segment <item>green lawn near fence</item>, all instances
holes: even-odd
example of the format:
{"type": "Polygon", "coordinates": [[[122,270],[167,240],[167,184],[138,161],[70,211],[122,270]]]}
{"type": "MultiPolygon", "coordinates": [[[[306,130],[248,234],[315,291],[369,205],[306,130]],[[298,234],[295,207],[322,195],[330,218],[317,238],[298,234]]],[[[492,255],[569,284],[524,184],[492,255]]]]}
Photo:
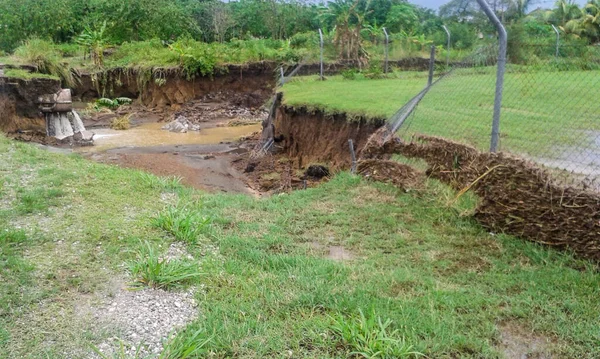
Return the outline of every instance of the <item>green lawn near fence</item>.
{"type": "Polygon", "coordinates": [[[183,256],[199,267],[200,275],[188,280],[182,290],[192,289],[198,305],[196,317],[166,347],[184,350],[193,343],[202,343],[203,356],[218,358],[243,357],[346,358],[351,352],[385,350],[389,357],[415,357],[401,353],[419,352],[430,358],[500,358],[508,347],[533,342],[556,358],[596,358],[600,356],[598,310],[600,275],[592,264],[559,252],[509,236],[488,233],[470,218],[477,199],[467,194],[455,200],[456,193],[436,180],[428,180],[423,187],[406,192],[389,185],[373,183],[344,172],[319,187],[260,199],[247,196],[203,193],[142,172],[94,163],[79,157],[54,154],[0,137],[0,348],[2,358],[39,358],[90,357],[91,346],[119,336],[119,332],[98,330],[101,320],[81,314],[110,299],[114,278],[134,282],[127,265],[147,240],[162,256],[174,242],[183,248],[183,256]],[[183,226],[188,219],[209,218],[200,230],[183,226]],[[180,227],[165,226],[165,218],[174,218],[180,227]],[[389,325],[382,331],[377,320],[389,325]]]}
{"type": "MultiPolygon", "coordinates": [[[[600,71],[524,71],[516,67],[510,67],[505,77],[500,127],[500,142],[501,150],[538,157],[562,157],[576,149],[593,148],[596,136],[600,135],[600,104],[597,100],[597,95],[600,91],[600,71]]],[[[458,69],[435,84],[423,99],[412,116],[399,131],[399,135],[408,137],[416,133],[440,136],[473,145],[487,151],[490,142],[495,88],[495,68],[458,69]]],[[[366,79],[348,80],[340,76],[330,77],[325,81],[309,78],[292,82],[284,86],[284,103],[295,106],[304,105],[334,112],[389,117],[426,86],[426,74],[400,73],[389,79],[371,80],[366,79]]]]}

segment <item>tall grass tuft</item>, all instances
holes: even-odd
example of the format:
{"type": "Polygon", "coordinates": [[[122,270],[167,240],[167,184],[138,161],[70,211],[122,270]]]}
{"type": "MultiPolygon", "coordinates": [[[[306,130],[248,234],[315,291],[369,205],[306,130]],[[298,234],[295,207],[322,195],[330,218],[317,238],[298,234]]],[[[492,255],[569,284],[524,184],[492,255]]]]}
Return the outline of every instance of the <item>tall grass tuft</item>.
{"type": "Polygon", "coordinates": [[[156,248],[148,242],[141,242],[141,247],[136,254],[136,258],[128,263],[128,267],[131,274],[135,279],[133,283],[134,287],[149,287],[157,289],[169,289],[178,287],[187,284],[192,280],[197,278],[201,275],[198,265],[192,261],[176,259],[165,259],[160,257],[156,248]]]}
{"type": "Polygon", "coordinates": [[[14,51],[14,56],[30,64],[35,65],[40,73],[42,73],[59,77],[67,87],[75,87],[77,80],[69,66],[61,61],[61,53],[55,48],[54,44],[49,41],[36,38],[33,38],[28,40],[14,51]]]}
{"type": "Polygon", "coordinates": [[[372,311],[368,317],[359,309],[359,316],[352,317],[348,318],[340,314],[332,317],[333,324],[331,326],[332,331],[342,346],[346,348],[350,351],[349,356],[355,357],[388,359],[397,358],[411,358],[423,356],[421,353],[414,351],[411,345],[407,344],[403,338],[399,337],[398,330],[391,330],[392,321],[388,319],[384,321],[372,311]]]}
{"type": "Polygon", "coordinates": [[[167,191],[174,191],[178,190],[182,188],[181,182],[183,178],[176,176],[170,176],[166,177],[158,176],[145,172],[139,172],[140,180],[153,189],[157,189],[167,191]]]}
{"type": "Polygon", "coordinates": [[[188,329],[170,338],[160,355],[158,359],[183,359],[204,357],[208,352],[207,345],[212,341],[212,337],[207,337],[206,329],[200,328],[202,329],[194,330],[188,329]]]}
{"type": "Polygon", "coordinates": [[[193,208],[190,206],[170,206],[158,214],[158,216],[152,219],[152,224],[157,227],[162,229],[173,235],[176,239],[187,243],[194,244],[197,242],[199,236],[207,230],[211,222],[210,218],[202,215],[197,207],[193,208]]]}

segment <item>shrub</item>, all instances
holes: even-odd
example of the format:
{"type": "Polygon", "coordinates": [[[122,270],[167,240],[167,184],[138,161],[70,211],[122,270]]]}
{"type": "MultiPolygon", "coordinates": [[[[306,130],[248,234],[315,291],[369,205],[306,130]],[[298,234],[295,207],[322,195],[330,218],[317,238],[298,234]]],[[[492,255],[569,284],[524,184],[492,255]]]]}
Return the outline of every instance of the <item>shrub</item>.
{"type": "Polygon", "coordinates": [[[51,42],[41,39],[33,38],[28,40],[14,51],[14,56],[24,61],[37,67],[39,72],[59,77],[68,87],[74,87],[76,84],[76,80],[69,66],[61,62],[61,55],[51,42]]]}
{"type": "Polygon", "coordinates": [[[158,289],[168,289],[181,286],[188,283],[201,275],[198,265],[192,261],[175,259],[171,260],[160,258],[155,247],[147,242],[141,242],[142,247],[136,254],[136,258],[132,261],[128,263],[129,270],[134,280],[134,286],[146,286],[158,289]]]}
{"type": "Polygon", "coordinates": [[[355,317],[347,318],[340,314],[332,318],[333,322],[331,326],[334,336],[338,340],[341,345],[349,350],[351,356],[359,356],[365,358],[380,358],[384,359],[417,357],[424,355],[412,350],[412,346],[407,344],[404,339],[399,337],[398,330],[389,331],[393,321],[389,320],[384,321],[373,312],[367,317],[359,309],[359,316],[355,317]]]}
{"type": "Polygon", "coordinates": [[[358,71],[355,69],[346,69],[348,70],[343,70],[341,73],[342,77],[347,80],[355,80],[357,75],[358,75],[358,71]]]}
{"type": "Polygon", "coordinates": [[[174,236],[178,240],[190,243],[196,243],[200,235],[207,229],[210,224],[210,218],[204,216],[196,209],[192,209],[187,206],[182,207],[170,206],[167,209],[159,213],[160,214],[151,221],[153,225],[166,231],[174,236]]]}

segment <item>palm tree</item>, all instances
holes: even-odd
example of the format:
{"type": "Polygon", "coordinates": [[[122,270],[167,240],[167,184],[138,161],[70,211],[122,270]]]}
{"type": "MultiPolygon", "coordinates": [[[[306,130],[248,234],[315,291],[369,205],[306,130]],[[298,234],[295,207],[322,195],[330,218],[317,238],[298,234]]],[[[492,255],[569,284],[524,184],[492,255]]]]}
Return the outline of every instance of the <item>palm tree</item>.
{"type": "Polygon", "coordinates": [[[555,5],[556,7],[553,12],[555,20],[557,20],[559,25],[565,27],[569,21],[577,19],[581,17],[582,13],[580,9],[576,3],[572,0],[558,0],[555,5]]]}

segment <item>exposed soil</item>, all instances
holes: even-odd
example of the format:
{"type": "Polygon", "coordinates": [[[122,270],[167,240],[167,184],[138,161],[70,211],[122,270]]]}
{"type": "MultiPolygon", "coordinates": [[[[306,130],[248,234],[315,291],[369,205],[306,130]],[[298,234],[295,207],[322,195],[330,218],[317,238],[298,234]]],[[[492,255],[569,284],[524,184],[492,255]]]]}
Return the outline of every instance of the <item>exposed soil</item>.
{"type": "Polygon", "coordinates": [[[0,131],[7,132],[12,132],[29,130],[45,132],[45,121],[39,114],[38,106],[36,102],[39,96],[44,94],[55,93],[60,89],[60,81],[49,79],[35,79],[27,80],[11,78],[0,76],[0,131]]]}
{"type": "Polygon", "coordinates": [[[592,191],[584,191],[556,183],[548,172],[533,163],[501,153],[482,153],[472,147],[440,138],[425,136],[417,136],[413,142],[404,144],[394,139],[386,141],[385,131],[376,134],[370,140],[369,145],[362,152],[365,156],[386,158],[390,153],[398,153],[405,156],[424,159],[428,164],[427,175],[437,178],[459,190],[465,191],[471,189],[480,196],[481,200],[475,211],[475,219],[494,232],[503,232],[560,249],[568,249],[583,257],[597,261],[600,260],[600,194],[592,191]]]}
{"type": "Polygon", "coordinates": [[[230,65],[212,76],[202,76],[189,81],[176,69],[154,69],[152,74],[139,73],[138,71],[130,69],[112,69],[102,73],[90,74],[84,73],[81,77],[81,83],[73,92],[74,96],[82,101],[87,101],[101,97],[120,97],[139,98],[141,104],[150,108],[175,108],[188,102],[209,94],[214,94],[225,91],[229,91],[238,95],[239,104],[249,107],[260,107],[272,92],[277,64],[269,62],[260,62],[242,66],[230,65]],[[152,76],[146,79],[148,75],[152,76]]]}
{"type": "Polygon", "coordinates": [[[424,179],[423,174],[419,173],[411,167],[394,161],[384,160],[376,160],[370,159],[368,160],[363,160],[358,162],[357,172],[366,178],[381,182],[390,183],[405,190],[418,184],[419,181],[424,179]]]}
{"type": "Polygon", "coordinates": [[[294,108],[287,106],[280,106],[275,122],[275,139],[281,139],[280,145],[284,153],[292,160],[299,169],[315,163],[326,163],[333,169],[348,168],[352,162],[348,140],[352,139],[356,150],[363,147],[371,135],[385,123],[385,119],[376,119],[358,118],[350,120],[346,114],[329,114],[319,111],[312,112],[304,108],[294,108]]]}
{"type": "Polygon", "coordinates": [[[170,176],[181,177],[183,184],[196,188],[212,192],[216,191],[255,194],[246,184],[246,178],[231,163],[248,151],[228,145],[191,145],[187,146],[165,146],[112,149],[102,153],[87,154],[90,159],[104,163],[113,164],[128,168],[141,169],[160,176],[170,176]]]}
{"type": "Polygon", "coordinates": [[[552,359],[550,348],[551,343],[549,339],[526,331],[522,327],[509,323],[505,323],[500,326],[501,340],[499,347],[500,350],[506,359],[552,359]]]}

